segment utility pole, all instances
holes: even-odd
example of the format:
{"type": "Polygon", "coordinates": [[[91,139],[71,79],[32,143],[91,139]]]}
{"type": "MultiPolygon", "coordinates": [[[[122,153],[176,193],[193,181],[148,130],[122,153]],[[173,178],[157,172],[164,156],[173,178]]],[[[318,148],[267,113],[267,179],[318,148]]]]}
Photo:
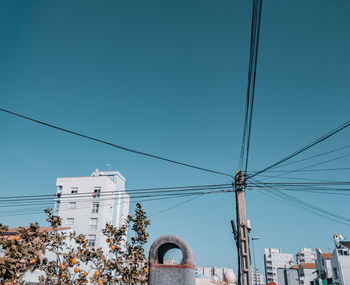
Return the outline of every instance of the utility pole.
{"type": "Polygon", "coordinates": [[[246,215],[245,194],[245,178],[243,173],[241,170],[237,170],[235,178],[235,189],[236,201],[237,233],[238,240],[237,242],[238,246],[239,264],[239,285],[252,285],[252,281],[250,271],[250,262],[249,239],[249,234],[246,215]]]}

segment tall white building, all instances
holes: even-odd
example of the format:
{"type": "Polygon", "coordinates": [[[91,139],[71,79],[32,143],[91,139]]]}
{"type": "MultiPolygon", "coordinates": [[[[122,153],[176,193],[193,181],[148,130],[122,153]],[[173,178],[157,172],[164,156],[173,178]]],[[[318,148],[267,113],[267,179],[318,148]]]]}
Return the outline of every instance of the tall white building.
{"type": "Polygon", "coordinates": [[[335,248],[332,255],[331,260],[332,273],[333,285],[350,285],[350,241],[343,241],[341,236],[334,234],[334,238],[335,248]]]}
{"type": "Polygon", "coordinates": [[[304,263],[314,263],[316,260],[317,259],[316,252],[314,251],[310,248],[301,248],[299,252],[296,254],[297,264],[304,263]]]}
{"type": "Polygon", "coordinates": [[[265,271],[266,285],[270,282],[274,282],[278,285],[277,270],[279,268],[290,268],[294,263],[293,254],[285,253],[281,253],[281,249],[269,248],[265,248],[264,251],[264,255],[265,271]]]}
{"type": "Polygon", "coordinates": [[[108,246],[103,235],[101,230],[105,227],[106,223],[110,223],[119,228],[129,213],[129,206],[130,198],[125,189],[125,178],[117,171],[99,171],[97,168],[90,176],[84,177],[72,177],[58,178],[56,183],[57,189],[55,203],[55,208],[58,214],[62,219],[62,226],[66,226],[70,227],[79,234],[81,233],[87,235],[89,246],[101,247],[106,254],[108,251],[108,246]]]}
{"type": "Polygon", "coordinates": [[[327,252],[323,253],[319,248],[316,248],[316,250],[317,258],[315,263],[316,265],[316,270],[318,279],[320,279],[319,282],[321,284],[325,283],[328,284],[332,284],[332,271],[331,260],[333,253],[327,252]]]}
{"type": "Polygon", "coordinates": [[[257,270],[253,270],[251,271],[252,283],[254,285],[263,285],[265,284],[264,279],[264,277],[262,273],[261,273],[257,270]]]}

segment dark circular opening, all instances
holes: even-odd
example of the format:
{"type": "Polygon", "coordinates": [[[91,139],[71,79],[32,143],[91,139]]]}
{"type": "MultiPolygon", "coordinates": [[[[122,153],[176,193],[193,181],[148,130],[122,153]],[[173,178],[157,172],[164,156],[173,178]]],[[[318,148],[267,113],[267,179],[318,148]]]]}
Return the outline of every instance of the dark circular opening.
{"type": "Polygon", "coordinates": [[[183,254],[181,250],[177,245],[171,243],[168,243],[161,245],[158,250],[158,260],[159,264],[166,264],[170,265],[175,264],[181,264],[183,259],[183,254]]]}

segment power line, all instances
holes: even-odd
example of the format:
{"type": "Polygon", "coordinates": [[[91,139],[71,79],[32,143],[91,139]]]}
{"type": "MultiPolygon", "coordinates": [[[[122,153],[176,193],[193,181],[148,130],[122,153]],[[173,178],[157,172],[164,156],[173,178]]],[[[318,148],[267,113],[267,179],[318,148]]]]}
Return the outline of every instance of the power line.
{"type": "MultiPolygon", "coordinates": [[[[73,201],[76,202],[92,202],[92,200],[96,202],[100,201],[121,200],[136,199],[140,198],[155,197],[162,197],[173,196],[198,194],[209,193],[217,191],[222,191],[229,192],[233,191],[232,188],[226,188],[220,188],[204,189],[194,192],[192,191],[184,193],[178,193],[178,191],[169,193],[156,193],[136,194],[132,196],[108,196],[103,198],[85,199],[78,199],[72,198],[62,202],[63,203],[68,203],[73,201]]],[[[5,204],[0,204],[0,208],[3,207],[11,207],[14,205],[26,205],[30,204],[34,202],[37,204],[42,203],[48,203],[47,199],[42,199],[38,198],[36,199],[30,199],[19,201],[9,201],[13,203],[9,203],[7,200],[5,204]]],[[[61,204],[61,200],[56,198],[55,201],[59,201],[61,204]]]]}
{"type": "MultiPolygon", "coordinates": [[[[320,216],[320,215],[327,219],[331,220],[350,226],[350,219],[331,212],[319,207],[313,205],[302,200],[296,198],[285,193],[282,193],[276,190],[280,189],[275,187],[269,186],[265,186],[264,190],[267,191],[283,200],[291,205],[299,208],[303,210],[320,216]],[[271,191],[271,190],[275,190],[275,191],[271,191]]],[[[255,184],[259,185],[259,181],[252,179],[258,183],[255,184]]]]}
{"type": "Polygon", "coordinates": [[[2,108],[0,108],[0,111],[16,116],[20,118],[28,120],[48,127],[64,132],[81,137],[107,145],[129,152],[140,155],[160,160],[175,164],[180,165],[191,168],[216,174],[227,176],[234,178],[231,174],[226,173],[205,168],[186,163],[162,157],[148,153],[136,150],[109,142],[73,131],[51,124],[41,121],[37,120],[33,118],[16,113],[2,108]]]}
{"type": "MultiPolygon", "coordinates": [[[[283,178],[293,180],[297,180],[314,181],[318,181],[331,182],[335,182],[331,180],[315,179],[309,178],[295,177],[283,176],[283,178]]],[[[275,178],[275,176],[259,174],[258,176],[260,177],[271,178],[275,178]]],[[[260,180],[262,181],[262,182],[267,180],[264,179],[260,180]]],[[[271,172],[273,172],[272,170],[271,172]]],[[[270,174],[270,171],[269,172],[270,174]]]]}
{"type": "Polygon", "coordinates": [[[155,216],[163,213],[170,210],[181,206],[195,199],[202,197],[203,194],[200,194],[196,196],[182,202],[176,204],[163,210],[156,212],[150,215],[150,217],[154,217],[155,216]]]}
{"type": "MultiPolygon", "coordinates": [[[[150,200],[149,197],[145,199],[139,199],[131,198],[131,200],[135,199],[138,202],[145,202],[162,200],[167,199],[173,199],[191,196],[196,196],[194,197],[200,196],[214,194],[220,194],[233,192],[233,190],[218,190],[216,191],[210,191],[202,193],[196,193],[180,194],[176,194],[176,196],[170,196],[169,198],[169,195],[164,197],[153,198],[152,199],[153,195],[150,200]]],[[[23,215],[33,213],[33,211],[39,211],[38,213],[42,213],[43,208],[42,207],[40,211],[37,208],[33,209],[26,209],[18,210],[13,214],[9,214],[8,215],[9,211],[5,211],[5,216],[0,213],[0,217],[10,216],[15,215],[23,215]],[[20,211],[25,211],[23,212],[20,211]]],[[[113,204],[109,204],[105,205],[101,205],[101,207],[107,207],[112,205],[113,204]]],[[[81,207],[83,208],[78,208],[81,209],[88,209],[92,207],[81,207]]],[[[75,209],[63,209],[63,211],[66,211],[73,210],[75,209]]],[[[37,205],[37,203],[35,204],[31,204],[26,206],[32,206],[37,205]]],[[[49,205],[45,204],[42,206],[48,206],[49,208],[49,205]]]]}
{"type": "MultiPolygon", "coordinates": [[[[333,171],[339,171],[350,170],[350,168],[348,167],[344,167],[342,168],[332,168],[314,169],[305,169],[299,170],[301,169],[293,170],[271,170],[266,172],[271,173],[282,173],[290,171],[291,172],[301,171],[306,172],[316,172],[333,171]]],[[[260,175],[258,176],[265,177],[274,177],[272,176],[260,175]]],[[[307,179],[305,178],[297,178],[300,179],[307,179]]],[[[286,177],[284,176],[284,178],[288,178],[286,177]]]]}
{"type": "Polygon", "coordinates": [[[247,172],[249,157],[250,144],[252,123],[252,119],[254,103],[255,92],[256,72],[257,66],[259,45],[260,31],[261,18],[262,4],[262,0],[254,0],[253,5],[250,48],[250,53],[248,73],[248,79],[246,99],[245,115],[241,148],[240,158],[238,167],[241,169],[245,169],[245,173],[247,172]],[[245,164],[243,167],[244,155],[245,153],[245,164]]]}
{"type": "MultiPolygon", "coordinates": [[[[346,225],[350,226],[350,219],[347,218],[333,213],[322,208],[313,205],[302,200],[296,198],[285,193],[281,193],[277,191],[272,191],[273,194],[282,197],[282,199],[295,204],[300,207],[304,207],[307,210],[316,212],[324,216],[329,219],[332,219],[340,223],[346,224],[346,225]]],[[[280,189],[272,185],[274,183],[260,183],[260,181],[253,179],[258,187],[260,185],[265,187],[264,191],[265,190],[278,190],[280,189]],[[267,184],[271,184],[269,185],[265,185],[267,184]]],[[[298,185],[302,185],[304,183],[297,183],[298,185]]],[[[340,182],[348,184],[350,182],[340,182]]],[[[277,185],[277,183],[276,183],[273,185],[277,185]]]]}
{"type": "Polygon", "coordinates": [[[273,178],[284,176],[284,175],[293,173],[298,172],[305,171],[305,169],[311,168],[317,166],[331,162],[348,157],[350,156],[350,154],[344,154],[346,155],[339,156],[335,158],[329,159],[325,161],[320,162],[310,165],[303,167],[299,169],[293,170],[286,170],[281,172],[285,172],[284,173],[277,175],[271,176],[270,178],[264,179],[264,181],[269,180],[273,178]]]}
{"type": "MultiPolygon", "coordinates": [[[[212,189],[232,187],[232,184],[213,184],[211,185],[184,186],[169,187],[147,188],[143,188],[127,190],[121,190],[105,191],[100,194],[100,196],[107,196],[115,194],[131,195],[149,193],[155,193],[183,191],[191,191],[212,189]]],[[[32,195],[10,196],[0,196],[0,203],[4,201],[6,202],[13,200],[17,201],[22,200],[26,200],[31,199],[29,200],[44,199],[42,198],[48,199],[52,199],[54,195],[46,194],[40,195],[32,195]]],[[[91,197],[96,192],[82,192],[84,193],[61,194],[59,198],[62,199],[68,199],[86,197],[91,197]]]]}
{"type": "Polygon", "coordinates": [[[259,171],[258,171],[251,175],[246,178],[248,179],[254,177],[257,175],[262,173],[284,162],[301,153],[320,143],[334,135],[348,127],[350,125],[350,121],[347,121],[347,122],[341,125],[335,129],[326,134],[307,145],[301,148],[300,149],[275,163],[259,171]]]}
{"type": "Polygon", "coordinates": [[[245,173],[247,172],[249,157],[250,143],[251,139],[251,135],[252,119],[254,103],[256,80],[256,72],[258,57],[259,44],[260,32],[261,17],[262,9],[262,0],[256,0],[255,5],[256,12],[257,16],[257,23],[254,28],[255,28],[255,34],[256,40],[254,41],[255,45],[254,64],[253,74],[252,91],[250,110],[249,119],[248,135],[247,142],[246,156],[245,169],[245,173]]]}
{"type": "MultiPolygon", "coordinates": [[[[295,161],[288,163],[280,165],[275,167],[275,169],[278,168],[284,167],[290,165],[301,162],[315,158],[319,157],[332,153],[345,149],[350,147],[350,145],[348,145],[328,151],[311,156],[306,158],[295,161]]],[[[270,170],[269,172],[274,172],[270,170]]]]}
{"type": "Polygon", "coordinates": [[[331,217],[316,210],[312,208],[309,208],[299,204],[292,200],[287,198],[287,197],[280,196],[281,193],[272,192],[269,190],[263,190],[267,192],[267,193],[262,192],[262,191],[258,193],[260,193],[268,196],[269,193],[271,198],[276,199],[291,206],[299,209],[303,211],[319,217],[327,219],[331,221],[339,223],[345,225],[350,226],[350,224],[340,219],[338,219],[331,217]]]}

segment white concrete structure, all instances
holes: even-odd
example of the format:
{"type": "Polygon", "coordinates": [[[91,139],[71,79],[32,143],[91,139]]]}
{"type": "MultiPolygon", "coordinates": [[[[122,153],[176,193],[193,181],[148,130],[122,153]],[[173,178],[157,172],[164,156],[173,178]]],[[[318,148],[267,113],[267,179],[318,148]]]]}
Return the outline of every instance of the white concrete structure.
{"type": "Polygon", "coordinates": [[[100,171],[97,169],[91,176],[85,177],[75,177],[57,178],[57,189],[55,203],[55,208],[58,214],[62,219],[62,226],[69,226],[79,234],[81,233],[87,235],[90,246],[101,247],[105,253],[108,253],[108,246],[101,231],[105,227],[106,223],[111,223],[117,227],[121,226],[129,213],[129,206],[130,198],[125,189],[125,178],[117,171],[100,171]]]}
{"type": "Polygon", "coordinates": [[[332,273],[333,285],[350,285],[350,241],[342,241],[340,237],[335,233],[334,238],[335,248],[331,259],[332,273]]]}
{"type": "Polygon", "coordinates": [[[252,270],[251,272],[252,280],[252,284],[255,285],[263,285],[265,284],[264,279],[264,277],[262,273],[260,273],[257,269],[256,271],[252,270]]]}
{"type": "Polygon", "coordinates": [[[270,282],[275,282],[277,285],[277,269],[280,268],[290,268],[294,263],[293,254],[285,253],[281,253],[281,249],[269,248],[265,248],[264,251],[264,255],[265,271],[266,285],[270,282]]]}
{"type": "Polygon", "coordinates": [[[301,248],[299,252],[296,254],[297,264],[304,263],[314,263],[316,259],[316,252],[315,252],[310,248],[301,248]]]}
{"type": "Polygon", "coordinates": [[[213,266],[211,267],[196,267],[196,271],[195,272],[197,276],[201,276],[201,278],[205,278],[213,280],[220,282],[223,282],[224,280],[224,276],[226,272],[233,272],[233,270],[229,268],[220,268],[213,266]]]}
{"type": "Polygon", "coordinates": [[[298,266],[295,265],[289,268],[278,268],[277,270],[277,274],[278,278],[277,283],[279,285],[300,285],[299,279],[299,275],[298,266]]]}
{"type": "Polygon", "coordinates": [[[317,258],[315,262],[316,266],[317,277],[319,280],[319,284],[323,284],[324,283],[328,284],[332,284],[332,274],[331,259],[333,254],[328,252],[329,253],[324,253],[318,248],[316,248],[316,252],[317,258]]]}
{"type": "Polygon", "coordinates": [[[299,275],[299,279],[300,285],[309,285],[317,278],[317,274],[316,267],[315,263],[301,263],[298,265],[299,275]]]}

